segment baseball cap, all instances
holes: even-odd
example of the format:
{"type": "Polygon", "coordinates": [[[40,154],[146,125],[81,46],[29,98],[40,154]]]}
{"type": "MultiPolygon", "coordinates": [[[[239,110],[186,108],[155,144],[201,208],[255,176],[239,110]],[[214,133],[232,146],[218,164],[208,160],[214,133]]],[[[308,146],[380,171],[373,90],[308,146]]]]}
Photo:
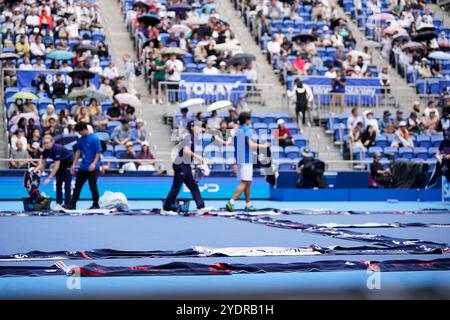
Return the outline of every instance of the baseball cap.
{"type": "Polygon", "coordinates": [[[285,123],[284,119],[278,119],[277,124],[280,125],[285,123]]]}
{"type": "Polygon", "coordinates": [[[405,121],[401,121],[399,124],[399,127],[403,127],[407,125],[405,121]]]}
{"type": "Polygon", "coordinates": [[[128,141],[130,142],[127,142],[125,146],[128,147],[135,145],[132,143],[134,142],[128,141]]]}

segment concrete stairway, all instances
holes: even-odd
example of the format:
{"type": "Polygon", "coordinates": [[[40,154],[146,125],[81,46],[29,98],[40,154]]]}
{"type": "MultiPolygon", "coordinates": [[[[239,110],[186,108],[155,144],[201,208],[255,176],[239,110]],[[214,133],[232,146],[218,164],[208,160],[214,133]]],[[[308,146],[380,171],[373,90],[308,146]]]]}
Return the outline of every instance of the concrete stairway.
{"type": "MultiPolygon", "coordinates": [[[[296,111],[291,107],[287,110],[282,108],[282,97],[286,90],[284,86],[280,83],[276,74],[252,36],[244,22],[239,16],[239,12],[234,9],[231,1],[228,0],[218,1],[218,12],[224,20],[228,22],[236,36],[239,40],[244,52],[254,54],[256,58],[255,67],[256,65],[258,76],[258,82],[265,85],[261,87],[264,105],[253,104],[249,107],[256,112],[273,112],[288,111],[293,117],[296,111]]],[[[330,136],[326,134],[322,127],[305,127],[303,133],[305,137],[309,140],[309,145],[318,152],[319,157],[323,160],[341,160],[339,148],[335,146],[330,136]]],[[[329,164],[328,169],[333,170],[341,169],[349,169],[349,165],[344,165],[345,168],[341,165],[329,164]]]]}
{"type": "MultiPolygon", "coordinates": [[[[379,71],[382,67],[387,67],[391,80],[391,87],[396,89],[392,89],[397,104],[396,106],[392,105],[386,108],[393,112],[395,107],[404,111],[404,113],[408,113],[412,108],[413,102],[420,99],[416,92],[414,87],[408,87],[405,79],[401,77],[395,69],[391,67],[388,61],[382,57],[380,51],[376,49],[372,49],[371,52],[373,59],[373,65],[377,66],[379,71]]],[[[348,24],[349,28],[352,32],[356,40],[357,45],[356,46],[357,50],[363,50],[362,42],[368,40],[365,36],[363,31],[358,29],[356,21],[348,24]]],[[[339,6],[335,0],[331,0],[329,5],[333,4],[336,6],[339,16],[350,22],[350,16],[346,15],[343,9],[339,6]]]]}
{"type": "MultiPolygon", "coordinates": [[[[174,145],[170,140],[170,128],[163,123],[163,116],[166,109],[160,105],[152,105],[147,85],[142,76],[139,76],[135,83],[135,88],[140,95],[143,106],[137,113],[139,117],[143,118],[150,133],[149,142],[154,146],[156,151],[155,157],[163,162],[166,168],[171,169],[170,151],[174,145]]],[[[105,32],[110,45],[111,54],[115,64],[119,69],[120,74],[124,74],[124,65],[122,57],[126,52],[134,58],[135,52],[133,48],[133,43],[124,24],[124,20],[120,5],[116,0],[98,0],[100,10],[105,27],[105,32]]]]}

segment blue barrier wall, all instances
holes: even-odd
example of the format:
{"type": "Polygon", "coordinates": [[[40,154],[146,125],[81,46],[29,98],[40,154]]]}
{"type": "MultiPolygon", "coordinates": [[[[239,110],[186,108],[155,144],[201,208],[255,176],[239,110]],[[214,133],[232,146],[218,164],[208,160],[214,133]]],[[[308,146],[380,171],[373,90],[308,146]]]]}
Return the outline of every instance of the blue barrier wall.
{"type": "Polygon", "coordinates": [[[334,201],[343,201],[347,202],[354,201],[385,201],[389,200],[406,201],[441,201],[441,189],[431,189],[427,190],[421,189],[363,189],[355,188],[319,189],[315,190],[311,189],[297,189],[289,188],[277,189],[279,188],[270,190],[271,199],[278,201],[334,201]]]}
{"type": "MultiPolygon", "coordinates": [[[[172,182],[172,177],[125,177],[100,177],[98,181],[99,190],[101,195],[106,191],[121,192],[125,194],[128,199],[162,199],[166,197],[170,189],[172,182]]],[[[204,199],[230,199],[232,196],[238,183],[237,178],[211,178],[203,178],[199,184],[200,191],[204,199]]],[[[23,186],[23,176],[2,176],[0,179],[0,200],[14,199],[18,199],[29,196],[23,186]]],[[[269,186],[263,178],[255,178],[252,190],[252,197],[255,199],[269,199],[270,195],[269,186]]],[[[55,198],[55,183],[44,186],[41,183],[40,190],[52,198],[55,198]]],[[[86,183],[81,194],[81,199],[91,199],[88,183],[86,183]]],[[[189,190],[184,186],[179,196],[181,198],[192,198],[189,190]]],[[[72,179],[73,186],[76,179],[72,179]]]]}

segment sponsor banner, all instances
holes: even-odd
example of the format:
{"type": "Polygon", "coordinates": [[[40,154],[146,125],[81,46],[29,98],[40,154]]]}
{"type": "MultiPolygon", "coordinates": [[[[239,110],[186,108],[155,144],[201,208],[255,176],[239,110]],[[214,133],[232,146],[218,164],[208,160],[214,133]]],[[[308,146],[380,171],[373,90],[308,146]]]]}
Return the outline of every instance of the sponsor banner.
{"type": "Polygon", "coordinates": [[[229,100],[236,104],[242,96],[245,95],[247,88],[246,84],[248,79],[244,76],[236,75],[208,75],[196,73],[183,73],[181,76],[181,80],[179,84],[180,96],[181,101],[182,101],[192,98],[202,98],[209,102],[224,100],[229,100]]]}
{"type": "MultiPolygon", "coordinates": [[[[61,74],[63,82],[69,85],[72,83],[72,79],[67,72],[59,71],[38,70],[34,71],[30,70],[19,70],[16,72],[17,78],[17,86],[20,90],[25,87],[32,87],[32,81],[39,75],[44,75],[46,82],[51,86],[56,80],[56,75],[61,74]]],[[[97,74],[93,79],[88,80],[98,88],[99,86],[99,76],[97,74]]]]}

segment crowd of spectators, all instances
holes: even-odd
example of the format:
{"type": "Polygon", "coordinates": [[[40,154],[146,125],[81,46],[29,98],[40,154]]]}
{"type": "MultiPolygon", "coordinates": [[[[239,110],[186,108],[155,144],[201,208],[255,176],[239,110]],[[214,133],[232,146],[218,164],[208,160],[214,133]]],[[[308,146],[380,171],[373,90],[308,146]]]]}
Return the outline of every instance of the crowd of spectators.
{"type": "MultiPolygon", "coordinates": [[[[239,41],[231,29],[229,24],[217,13],[215,1],[207,0],[190,4],[186,3],[168,2],[164,4],[156,2],[151,4],[136,3],[127,8],[126,23],[131,33],[139,42],[140,63],[144,66],[145,75],[147,80],[153,103],[162,103],[162,89],[177,91],[182,72],[193,72],[214,75],[228,74],[245,75],[249,82],[257,82],[257,76],[256,69],[251,59],[241,59],[230,63],[229,59],[238,54],[243,54],[239,41]],[[143,19],[148,16],[154,17],[156,22],[148,24],[143,19]]],[[[126,2],[122,3],[126,6],[126,2]]]]}
{"type": "Polygon", "coordinates": [[[131,105],[117,101],[114,96],[120,93],[133,93],[133,82],[135,78],[135,65],[129,55],[124,55],[125,73],[122,77],[111,58],[98,5],[93,1],[61,1],[29,0],[3,3],[0,17],[1,31],[2,65],[5,69],[4,86],[7,115],[12,168],[25,168],[31,163],[15,159],[39,158],[43,148],[41,138],[48,133],[70,148],[78,136],[74,129],[76,122],[87,123],[90,131],[100,134],[106,145],[124,144],[131,142],[137,150],[145,149],[151,154],[148,143],[148,133],[142,119],[137,119],[135,107],[131,105]],[[37,71],[37,76],[32,80],[31,87],[17,88],[17,70],[30,70],[37,71]],[[121,141],[117,139],[121,132],[116,127],[130,126],[128,139],[121,141]],[[51,82],[45,75],[38,73],[48,71],[54,71],[54,78],[51,82]],[[32,93],[37,97],[22,98],[22,94],[28,92],[32,93]],[[99,86],[95,86],[93,78],[99,79],[99,86]],[[86,95],[79,92],[88,90],[86,95]]]}

